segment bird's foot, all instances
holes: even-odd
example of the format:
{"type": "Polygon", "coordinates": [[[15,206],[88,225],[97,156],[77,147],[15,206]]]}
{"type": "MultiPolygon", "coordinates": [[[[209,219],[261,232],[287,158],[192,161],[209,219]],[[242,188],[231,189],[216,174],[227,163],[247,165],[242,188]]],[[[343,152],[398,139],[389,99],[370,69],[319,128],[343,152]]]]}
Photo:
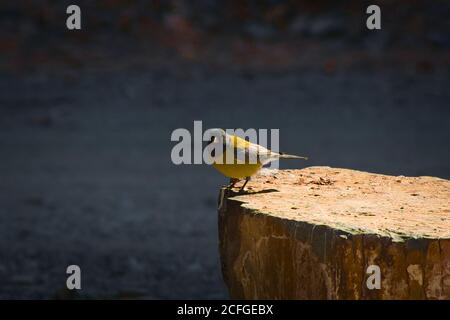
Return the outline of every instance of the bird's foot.
{"type": "Polygon", "coordinates": [[[238,181],[239,182],[240,179],[232,178],[230,178],[230,182],[227,186],[227,189],[232,189],[235,185],[238,181]]]}
{"type": "Polygon", "coordinates": [[[245,181],[241,188],[240,188],[238,193],[240,194],[245,193],[245,187],[248,182],[249,182],[250,178],[251,177],[246,177],[245,181]]]}

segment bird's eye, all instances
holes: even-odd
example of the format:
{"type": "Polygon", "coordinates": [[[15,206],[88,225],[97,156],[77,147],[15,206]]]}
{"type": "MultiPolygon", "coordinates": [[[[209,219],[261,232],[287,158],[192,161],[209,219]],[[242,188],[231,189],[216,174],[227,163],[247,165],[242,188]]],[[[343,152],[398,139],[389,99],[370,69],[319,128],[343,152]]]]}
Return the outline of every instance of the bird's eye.
{"type": "Polygon", "coordinates": [[[212,136],[209,141],[209,144],[213,143],[215,138],[216,137],[212,136]]]}

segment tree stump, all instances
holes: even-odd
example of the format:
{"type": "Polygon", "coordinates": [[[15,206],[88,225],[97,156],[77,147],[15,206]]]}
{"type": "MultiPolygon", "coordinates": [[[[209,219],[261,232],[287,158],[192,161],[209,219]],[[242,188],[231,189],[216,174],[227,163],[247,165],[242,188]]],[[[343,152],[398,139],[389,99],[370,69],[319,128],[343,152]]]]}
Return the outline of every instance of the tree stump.
{"type": "Polygon", "coordinates": [[[281,170],[274,173],[263,173],[251,180],[244,194],[237,194],[238,185],[234,190],[222,189],[219,200],[219,230],[222,271],[232,299],[450,299],[450,181],[433,177],[415,177],[393,176],[326,167],[311,167],[300,170],[281,170]],[[379,289],[371,287],[368,282],[373,274],[369,266],[379,266],[380,284],[379,289]]]}

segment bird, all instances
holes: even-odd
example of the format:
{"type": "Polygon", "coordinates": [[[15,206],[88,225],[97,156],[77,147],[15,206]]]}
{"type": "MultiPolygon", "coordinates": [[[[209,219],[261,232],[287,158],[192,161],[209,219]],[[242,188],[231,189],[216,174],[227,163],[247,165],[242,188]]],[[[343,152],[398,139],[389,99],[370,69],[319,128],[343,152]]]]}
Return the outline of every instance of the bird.
{"type": "Polygon", "coordinates": [[[242,192],[250,179],[253,176],[265,165],[273,161],[281,159],[302,159],[307,160],[307,157],[293,155],[272,151],[260,145],[248,141],[235,135],[227,134],[224,129],[217,128],[209,130],[211,138],[208,145],[211,149],[211,163],[215,169],[230,179],[230,183],[227,188],[233,188],[236,183],[243,179],[246,180],[238,192],[242,192]],[[218,150],[222,152],[215,152],[218,150]]]}

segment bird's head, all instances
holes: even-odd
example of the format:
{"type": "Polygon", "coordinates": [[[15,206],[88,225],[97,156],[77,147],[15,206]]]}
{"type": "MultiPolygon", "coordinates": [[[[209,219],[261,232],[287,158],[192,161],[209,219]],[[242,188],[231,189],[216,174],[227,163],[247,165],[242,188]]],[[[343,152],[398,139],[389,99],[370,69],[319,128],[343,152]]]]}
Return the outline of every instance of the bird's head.
{"type": "Polygon", "coordinates": [[[222,129],[218,128],[208,129],[208,133],[210,137],[209,144],[214,143],[216,143],[223,144],[226,138],[226,132],[222,129]]]}

